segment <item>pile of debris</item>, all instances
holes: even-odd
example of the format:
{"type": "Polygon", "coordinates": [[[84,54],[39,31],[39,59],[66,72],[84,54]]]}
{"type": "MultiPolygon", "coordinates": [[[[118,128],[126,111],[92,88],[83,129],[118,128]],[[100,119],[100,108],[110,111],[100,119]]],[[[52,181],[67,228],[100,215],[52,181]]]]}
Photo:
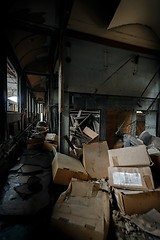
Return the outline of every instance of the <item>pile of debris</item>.
{"type": "Polygon", "coordinates": [[[160,226],[157,220],[160,216],[160,204],[159,200],[160,196],[160,185],[153,173],[153,162],[148,152],[145,144],[115,149],[109,149],[106,141],[96,141],[83,144],[82,159],[77,159],[64,154],[56,153],[52,163],[52,169],[53,183],[68,186],[66,191],[62,192],[55,205],[52,212],[51,223],[54,229],[57,228],[60,234],[63,226],[63,234],[70,239],[82,240],[93,239],[110,239],[110,225],[112,221],[116,230],[115,233],[115,239],[135,239],[153,239],[155,240],[160,237],[160,233],[158,230],[160,226]],[[105,197],[105,202],[101,198],[101,202],[97,198],[102,190],[105,197]],[[95,208],[99,209],[100,216],[97,213],[95,208]],[[143,228],[144,222],[149,228],[143,228]],[[99,228],[97,228],[98,220],[99,219],[99,228]],[[103,221],[100,220],[103,215],[103,221]],[[146,221],[149,217],[149,223],[146,221]],[[152,216],[156,216],[155,220],[152,216]],[[154,219],[154,225],[152,221],[154,219]]]}
{"type": "Polygon", "coordinates": [[[73,109],[70,113],[70,137],[69,139],[74,148],[82,148],[83,143],[87,143],[98,137],[99,133],[100,111],[83,111],[85,110],[73,111],[73,109]]]}
{"type": "Polygon", "coordinates": [[[89,138],[84,144],[75,146],[67,137],[68,144],[73,144],[73,148],[69,155],[63,154],[57,151],[58,141],[58,135],[47,132],[40,142],[38,138],[34,138],[28,139],[26,152],[24,152],[16,166],[10,170],[10,174],[7,182],[13,186],[6,190],[0,206],[0,213],[31,214],[31,209],[26,206],[33,206],[35,212],[49,203],[48,187],[50,176],[54,186],[62,186],[63,191],[59,193],[56,200],[51,207],[51,216],[50,223],[54,233],[58,234],[58,239],[95,240],[105,240],[109,239],[124,240],[156,240],[160,238],[160,178],[159,174],[160,168],[160,139],[151,135],[145,131],[138,138],[128,137],[127,142],[130,138],[130,146],[113,149],[109,149],[107,141],[99,141],[97,133],[87,125],[81,126],[91,117],[85,117],[83,122],[75,127],[75,133],[79,127],[85,135],[89,138]],[[50,158],[43,151],[47,151],[51,154],[50,158]],[[23,203],[20,204],[20,198],[23,203]]]}
{"type": "Polygon", "coordinates": [[[50,200],[51,195],[49,191],[49,187],[51,183],[52,176],[51,169],[51,165],[54,157],[56,153],[56,149],[58,144],[58,140],[57,135],[52,133],[48,133],[48,129],[46,124],[42,123],[41,129],[36,130],[32,131],[26,142],[26,147],[21,155],[15,162],[14,166],[9,169],[9,173],[6,182],[1,191],[0,211],[0,215],[11,215],[13,216],[18,215],[22,216],[31,215],[35,214],[45,207],[50,203],[51,199],[50,200]]]}

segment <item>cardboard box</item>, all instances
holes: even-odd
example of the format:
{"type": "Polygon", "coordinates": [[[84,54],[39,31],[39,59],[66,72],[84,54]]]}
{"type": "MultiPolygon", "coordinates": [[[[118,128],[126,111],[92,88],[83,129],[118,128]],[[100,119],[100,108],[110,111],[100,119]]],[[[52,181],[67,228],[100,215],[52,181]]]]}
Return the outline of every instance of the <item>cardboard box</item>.
{"type": "Polygon", "coordinates": [[[83,163],[84,167],[91,178],[95,179],[99,179],[103,178],[108,179],[108,168],[109,164],[108,153],[108,145],[106,141],[101,141],[103,142],[97,142],[83,145],[83,163]]]}
{"type": "Polygon", "coordinates": [[[110,166],[148,166],[151,164],[151,160],[147,151],[145,145],[137,145],[139,146],[134,146],[122,148],[116,149],[110,149],[108,150],[109,160],[110,166]]]}
{"type": "Polygon", "coordinates": [[[44,141],[43,147],[45,151],[45,148],[47,148],[51,150],[54,149],[57,151],[58,150],[56,150],[58,146],[54,143],[48,142],[49,141],[44,141]]]}
{"type": "Polygon", "coordinates": [[[70,156],[57,152],[52,162],[52,170],[53,182],[57,184],[67,185],[70,183],[71,179],[71,178],[75,178],[84,180],[88,180],[89,178],[89,177],[85,169],[80,161],[80,160],[74,158],[70,156]]]}
{"type": "Polygon", "coordinates": [[[47,133],[45,137],[45,140],[48,141],[55,141],[57,139],[57,135],[54,133],[47,133]]]}
{"type": "Polygon", "coordinates": [[[158,211],[160,212],[160,187],[152,191],[146,191],[148,192],[141,191],[137,191],[125,190],[114,188],[114,192],[120,211],[124,214],[132,215],[133,214],[141,214],[145,213],[154,208],[158,211]]]}
{"type": "Polygon", "coordinates": [[[51,142],[56,144],[57,146],[58,142],[58,135],[57,135],[54,133],[47,133],[45,137],[45,141],[51,142]]]}
{"type": "Polygon", "coordinates": [[[154,183],[151,170],[150,167],[110,167],[108,168],[109,180],[109,184],[110,186],[114,186],[120,188],[130,189],[141,190],[153,190],[154,188],[154,183]]]}
{"type": "Polygon", "coordinates": [[[110,209],[109,198],[108,193],[103,191],[99,190],[98,185],[88,181],[83,181],[72,179],[70,184],[67,190],[61,194],[54,207],[51,217],[51,226],[53,226],[54,231],[57,231],[57,234],[61,240],[61,235],[68,239],[85,240],[93,239],[91,240],[105,240],[107,236],[109,227],[110,213],[110,209]]]}
{"type": "Polygon", "coordinates": [[[83,133],[84,133],[92,139],[94,139],[98,137],[100,135],[98,134],[94,131],[88,127],[87,126],[83,129],[83,133]]]}
{"type": "Polygon", "coordinates": [[[44,151],[53,152],[53,153],[55,157],[56,152],[57,152],[56,148],[58,147],[53,144],[46,141],[45,140],[43,144],[42,147],[42,148],[44,151]]]}

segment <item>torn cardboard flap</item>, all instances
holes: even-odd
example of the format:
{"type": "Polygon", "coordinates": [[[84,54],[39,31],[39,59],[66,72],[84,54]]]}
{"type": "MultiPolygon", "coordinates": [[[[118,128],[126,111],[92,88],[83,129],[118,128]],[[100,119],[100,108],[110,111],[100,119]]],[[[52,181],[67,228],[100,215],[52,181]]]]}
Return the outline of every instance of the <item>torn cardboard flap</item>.
{"type": "Polygon", "coordinates": [[[78,196],[87,197],[91,197],[97,194],[97,193],[100,188],[100,183],[97,183],[88,181],[84,183],[85,182],[77,179],[72,178],[71,181],[71,191],[70,196],[78,196]]]}

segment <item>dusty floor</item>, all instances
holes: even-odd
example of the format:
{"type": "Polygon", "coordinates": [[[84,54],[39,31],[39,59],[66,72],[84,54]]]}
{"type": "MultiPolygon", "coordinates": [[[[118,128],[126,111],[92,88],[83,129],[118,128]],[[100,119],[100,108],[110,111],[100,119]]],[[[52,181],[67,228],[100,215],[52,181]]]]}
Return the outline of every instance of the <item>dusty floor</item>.
{"type": "MultiPolygon", "coordinates": [[[[58,197],[60,193],[64,191],[67,188],[64,186],[53,185],[52,188],[53,189],[53,193],[51,196],[50,202],[47,206],[36,213],[36,214],[27,216],[7,215],[0,216],[0,240],[32,240],[39,239],[54,240],[52,239],[59,240],[71,240],[73,239],[69,239],[61,233],[52,228],[50,221],[52,211],[54,204],[58,197]]],[[[113,229],[113,225],[111,224],[108,235],[107,240],[116,240],[117,238],[115,235],[115,230],[113,229]]]]}
{"type": "Polygon", "coordinates": [[[63,191],[64,187],[60,188],[53,186],[54,193],[50,195],[50,201],[48,205],[34,214],[24,215],[0,215],[0,239],[3,240],[17,240],[48,239],[46,240],[54,239],[58,239],[60,238],[56,238],[56,233],[52,228],[50,224],[50,218],[54,204],[61,191],[63,191]]]}

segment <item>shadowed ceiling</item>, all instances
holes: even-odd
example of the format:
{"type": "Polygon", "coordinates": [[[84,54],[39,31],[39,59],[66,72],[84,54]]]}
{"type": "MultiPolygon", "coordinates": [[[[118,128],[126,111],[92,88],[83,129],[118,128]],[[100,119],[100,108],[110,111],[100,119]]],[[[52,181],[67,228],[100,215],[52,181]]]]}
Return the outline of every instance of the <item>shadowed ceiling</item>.
{"type": "Polygon", "coordinates": [[[159,0],[103,0],[76,0],[72,1],[50,0],[40,1],[42,0],[15,1],[8,1],[7,7],[8,9],[8,19],[7,34],[9,49],[11,49],[20,63],[20,67],[26,75],[29,83],[35,96],[38,101],[44,101],[50,75],[53,74],[59,50],[60,43],[62,39],[63,35],[72,36],[100,42],[113,46],[128,49],[140,51],[146,53],[159,55],[160,51],[160,20],[159,16],[160,2],[159,0]]]}

